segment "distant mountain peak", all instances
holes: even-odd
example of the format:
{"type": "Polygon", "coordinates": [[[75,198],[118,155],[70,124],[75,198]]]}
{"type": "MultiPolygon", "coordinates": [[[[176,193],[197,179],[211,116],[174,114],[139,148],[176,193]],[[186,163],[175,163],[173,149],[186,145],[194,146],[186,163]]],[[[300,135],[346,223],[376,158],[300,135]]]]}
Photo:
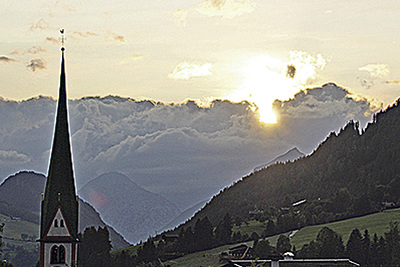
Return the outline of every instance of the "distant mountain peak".
{"type": "Polygon", "coordinates": [[[254,167],[254,172],[258,171],[267,167],[270,165],[280,162],[285,163],[283,162],[293,161],[301,157],[303,157],[306,155],[300,151],[297,147],[294,147],[283,154],[275,158],[271,161],[265,164],[258,166],[255,169],[254,167]]]}

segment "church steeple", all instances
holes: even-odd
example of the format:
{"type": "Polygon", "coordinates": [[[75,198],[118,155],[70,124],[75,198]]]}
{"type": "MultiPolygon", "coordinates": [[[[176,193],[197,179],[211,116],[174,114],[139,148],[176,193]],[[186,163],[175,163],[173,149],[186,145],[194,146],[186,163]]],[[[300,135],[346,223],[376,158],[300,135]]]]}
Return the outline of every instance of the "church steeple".
{"type": "Polygon", "coordinates": [[[76,262],[76,246],[78,231],[78,200],[76,194],[75,187],[69,131],[67,105],[65,63],[64,46],[62,49],[59,95],[53,143],[47,180],[41,208],[41,221],[40,232],[41,252],[41,266],[48,266],[46,263],[48,257],[45,255],[55,255],[55,263],[71,263],[71,259],[76,262]],[[65,255],[68,251],[70,256],[65,255]],[[70,249],[65,249],[66,245],[70,249]],[[52,243],[57,245],[50,246],[52,243]]]}

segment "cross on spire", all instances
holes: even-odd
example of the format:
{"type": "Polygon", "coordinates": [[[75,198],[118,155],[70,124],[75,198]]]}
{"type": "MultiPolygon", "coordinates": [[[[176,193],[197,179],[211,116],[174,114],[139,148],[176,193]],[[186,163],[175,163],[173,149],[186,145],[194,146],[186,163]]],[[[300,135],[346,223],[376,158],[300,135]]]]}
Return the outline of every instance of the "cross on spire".
{"type": "Polygon", "coordinates": [[[61,50],[64,51],[65,49],[64,45],[65,43],[65,35],[64,34],[65,30],[63,29],[60,30],[61,36],[61,41],[62,45],[61,50]]]}

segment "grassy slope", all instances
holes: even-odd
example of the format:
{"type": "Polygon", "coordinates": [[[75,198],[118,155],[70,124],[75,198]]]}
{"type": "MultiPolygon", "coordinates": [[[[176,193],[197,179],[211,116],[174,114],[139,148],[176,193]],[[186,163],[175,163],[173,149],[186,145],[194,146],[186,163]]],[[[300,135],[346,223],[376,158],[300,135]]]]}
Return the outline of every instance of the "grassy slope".
{"type": "MultiPolygon", "coordinates": [[[[16,246],[20,246],[24,247],[24,249],[32,251],[38,251],[39,243],[34,240],[21,240],[21,234],[27,234],[30,236],[35,236],[37,239],[39,235],[39,225],[34,223],[22,220],[20,221],[12,221],[10,217],[0,214],[0,219],[3,224],[4,222],[4,227],[2,235],[3,239],[3,249],[6,249],[4,244],[8,244],[16,246]]],[[[14,257],[17,252],[15,251],[10,254],[14,257]]]]}
{"type": "Polygon", "coordinates": [[[295,245],[298,250],[305,244],[315,239],[318,233],[322,227],[326,226],[330,228],[342,236],[344,244],[346,244],[348,239],[351,232],[354,228],[358,228],[363,235],[365,229],[368,229],[369,233],[372,239],[375,232],[379,237],[389,230],[389,226],[390,222],[400,221],[400,209],[391,209],[393,210],[388,210],[378,213],[356,218],[320,225],[305,227],[295,234],[291,240],[292,245],[295,245]]]}
{"type": "MultiPolygon", "coordinates": [[[[363,233],[366,228],[368,230],[372,239],[374,233],[381,236],[388,231],[390,222],[400,221],[400,209],[394,209],[361,217],[320,225],[304,227],[293,236],[291,240],[291,244],[296,246],[296,249],[300,249],[304,244],[314,240],[322,227],[327,226],[342,236],[344,244],[346,243],[351,232],[354,228],[358,228],[363,233]]],[[[237,245],[227,245],[209,250],[190,254],[180,258],[166,262],[166,264],[174,267],[205,266],[218,266],[222,265],[219,261],[219,254],[222,252],[228,252],[230,247],[233,247],[237,245]]],[[[251,233],[260,229],[261,224],[256,222],[250,222],[248,225],[244,226],[239,230],[243,233],[251,233]]],[[[271,244],[275,246],[278,236],[268,237],[271,244]]],[[[251,246],[253,245],[253,241],[245,243],[251,246]]]]}
{"type": "Polygon", "coordinates": [[[0,220],[5,223],[4,227],[3,236],[4,237],[8,239],[21,239],[21,234],[25,233],[31,236],[34,235],[37,239],[39,235],[39,225],[34,223],[22,220],[20,221],[11,221],[11,218],[7,216],[0,214],[0,220]],[[4,222],[3,219],[8,220],[4,222]]]}

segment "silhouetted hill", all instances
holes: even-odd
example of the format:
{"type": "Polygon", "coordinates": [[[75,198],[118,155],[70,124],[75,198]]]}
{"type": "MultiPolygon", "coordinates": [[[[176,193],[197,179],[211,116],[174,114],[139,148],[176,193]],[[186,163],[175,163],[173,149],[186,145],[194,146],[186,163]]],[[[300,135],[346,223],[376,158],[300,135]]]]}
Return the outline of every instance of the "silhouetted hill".
{"type": "Polygon", "coordinates": [[[350,121],[338,134],[331,133],[310,156],[299,159],[294,162],[278,163],[245,177],[233,185],[223,190],[208,203],[187,225],[192,225],[200,218],[207,216],[215,226],[227,212],[234,217],[246,218],[255,207],[261,210],[269,211],[272,206],[274,211],[269,212],[268,216],[279,217],[278,209],[302,199],[307,199],[307,209],[301,216],[291,215],[295,219],[304,224],[333,220],[350,216],[355,216],[379,210],[383,201],[398,203],[400,195],[400,144],[399,140],[400,132],[400,109],[398,100],[394,105],[375,115],[373,120],[364,131],[360,129],[357,122],[350,121]]]}
{"type": "MultiPolygon", "coordinates": [[[[23,171],[7,178],[0,186],[0,214],[16,217],[38,224],[38,230],[39,232],[41,194],[43,193],[45,184],[46,178],[43,174],[39,174],[32,172],[27,172],[23,171]]],[[[80,199],[79,206],[80,217],[79,226],[79,231],[82,232],[87,226],[99,226],[104,227],[106,225],[101,219],[99,215],[92,206],[80,199]]],[[[111,241],[114,249],[125,247],[129,245],[120,234],[115,231],[111,226],[107,225],[108,228],[110,232],[111,241]]],[[[39,236],[37,232],[35,236],[39,236]]]]}
{"type": "Polygon", "coordinates": [[[179,210],[170,202],[161,196],[150,192],[139,186],[124,175],[114,172],[110,172],[102,175],[92,180],[79,190],[81,197],[91,203],[100,213],[103,219],[123,235],[128,240],[134,243],[146,238],[150,235],[154,235],[154,230],[160,230],[179,214],[179,210]]]}

